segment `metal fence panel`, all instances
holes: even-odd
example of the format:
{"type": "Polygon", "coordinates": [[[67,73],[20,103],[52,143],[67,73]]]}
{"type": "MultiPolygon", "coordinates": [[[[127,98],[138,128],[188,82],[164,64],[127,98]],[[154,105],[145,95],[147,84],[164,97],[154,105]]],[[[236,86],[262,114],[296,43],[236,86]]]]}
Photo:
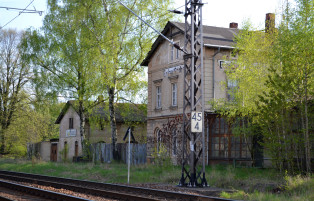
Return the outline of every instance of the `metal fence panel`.
{"type": "MultiPolygon", "coordinates": [[[[93,153],[94,162],[101,162],[110,163],[113,159],[113,155],[111,145],[112,144],[102,143],[91,144],[91,149],[93,153]]],[[[134,144],[132,143],[130,147],[131,151],[131,164],[135,165],[142,164],[146,163],[146,159],[147,153],[146,144],[134,144]]],[[[121,144],[117,144],[117,147],[119,155],[120,160],[127,164],[128,162],[128,153],[129,149],[128,148],[128,144],[124,144],[120,143],[121,144]]]]}

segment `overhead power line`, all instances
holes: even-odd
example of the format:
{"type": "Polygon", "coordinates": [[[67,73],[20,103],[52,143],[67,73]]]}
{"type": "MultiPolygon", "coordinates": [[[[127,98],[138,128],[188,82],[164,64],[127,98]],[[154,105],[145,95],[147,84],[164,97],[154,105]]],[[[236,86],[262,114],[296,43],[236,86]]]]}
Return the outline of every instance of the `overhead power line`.
{"type": "Polygon", "coordinates": [[[138,18],[148,26],[152,29],[159,35],[162,37],[176,48],[185,53],[186,53],[179,45],[175,43],[160,32],[157,30],[143,19],[139,16],[133,11],[120,1],[118,0],[119,3],[127,9],[138,18]]]}
{"type": "MultiPolygon", "coordinates": [[[[23,11],[19,12],[19,14],[12,19],[3,26],[1,27],[0,28],[1,30],[3,28],[14,20],[18,17],[23,13],[28,13],[24,11],[28,11],[27,8],[35,1],[33,0],[23,9],[20,9],[21,10],[23,11]]],[[[18,8],[9,8],[10,9],[20,10],[18,9],[18,8]]],[[[5,8],[9,9],[7,8],[9,7],[3,7],[5,8]]],[[[40,11],[37,13],[41,12],[42,14],[42,11],[40,11]]]]}
{"type": "Polygon", "coordinates": [[[10,7],[6,7],[0,6],[0,8],[2,8],[8,10],[14,10],[23,11],[23,13],[37,13],[41,16],[43,12],[44,11],[39,11],[34,8],[34,10],[26,9],[16,8],[10,7]],[[25,12],[26,11],[28,12],[25,12]]]}

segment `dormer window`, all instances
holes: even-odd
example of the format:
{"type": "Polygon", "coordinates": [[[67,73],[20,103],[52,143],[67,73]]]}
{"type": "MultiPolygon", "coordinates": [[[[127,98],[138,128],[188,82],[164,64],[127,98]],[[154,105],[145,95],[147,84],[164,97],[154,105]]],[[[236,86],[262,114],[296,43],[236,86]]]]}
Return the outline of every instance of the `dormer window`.
{"type": "MultiPolygon", "coordinates": [[[[170,43],[169,50],[170,50],[169,53],[169,63],[179,60],[180,54],[180,50],[176,48],[171,44],[170,43]]],[[[179,42],[175,42],[175,45],[176,43],[179,47],[179,42]]]]}

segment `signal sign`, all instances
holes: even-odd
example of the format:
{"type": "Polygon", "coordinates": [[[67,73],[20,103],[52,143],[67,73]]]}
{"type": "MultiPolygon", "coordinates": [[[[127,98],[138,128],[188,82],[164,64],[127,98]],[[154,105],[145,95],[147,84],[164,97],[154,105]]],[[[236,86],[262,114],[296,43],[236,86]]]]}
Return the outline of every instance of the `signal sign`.
{"type": "Polygon", "coordinates": [[[198,112],[192,111],[191,114],[191,132],[202,132],[202,116],[203,118],[202,112],[198,112]]]}

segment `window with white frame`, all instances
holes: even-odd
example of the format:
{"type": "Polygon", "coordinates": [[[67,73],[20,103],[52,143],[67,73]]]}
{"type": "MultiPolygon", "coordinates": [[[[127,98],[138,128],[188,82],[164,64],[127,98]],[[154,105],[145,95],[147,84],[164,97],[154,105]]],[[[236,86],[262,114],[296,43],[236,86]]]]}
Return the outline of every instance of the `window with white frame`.
{"type": "MultiPolygon", "coordinates": [[[[179,60],[180,54],[180,50],[176,48],[171,44],[170,43],[169,52],[169,62],[173,62],[177,60],[179,60]]],[[[175,44],[179,46],[179,42],[175,42],[175,44]]]]}
{"type": "Polygon", "coordinates": [[[171,45],[170,48],[170,62],[174,61],[174,51],[175,49],[173,45],[171,45]]]}
{"type": "Polygon", "coordinates": [[[230,101],[234,101],[235,97],[234,96],[235,91],[238,85],[236,80],[227,80],[227,100],[230,101]]]}
{"type": "Polygon", "coordinates": [[[222,60],[218,60],[219,66],[219,67],[221,70],[225,69],[226,66],[230,65],[231,61],[222,60]]]}
{"type": "Polygon", "coordinates": [[[161,86],[156,86],[156,109],[160,109],[161,107],[161,97],[162,93],[161,92],[161,86]]]}
{"type": "Polygon", "coordinates": [[[171,104],[173,106],[177,106],[177,83],[172,83],[171,86],[172,96],[172,98],[171,101],[172,99],[171,104]]]}
{"type": "MultiPolygon", "coordinates": [[[[175,49],[175,54],[176,52],[175,56],[176,60],[179,60],[180,52],[180,50],[176,48],[175,49]]],[[[179,46],[180,46],[179,43],[179,42],[174,43],[177,44],[179,46]]]]}

